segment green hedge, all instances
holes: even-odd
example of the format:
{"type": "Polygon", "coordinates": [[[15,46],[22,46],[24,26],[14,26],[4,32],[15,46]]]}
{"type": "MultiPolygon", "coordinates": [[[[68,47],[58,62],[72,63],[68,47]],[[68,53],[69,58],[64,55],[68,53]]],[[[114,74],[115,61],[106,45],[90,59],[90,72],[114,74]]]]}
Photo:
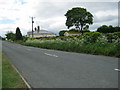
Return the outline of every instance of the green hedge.
{"type": "Polygon", "coordinates": [[[119,53],[120,49],[119,50],[120,42],[120,33],[118,32],[114,33],[104,34],[97,32],[88,32],[84,33],[84,34],[80,36],[76,36],[75,38],[75,36],[63,37],[64,36],[53,38],[55,39],[34,39],[30,40],[30,39],[25,42],[24,45],[36,47],[51,49],[61,50],[65,51],[78,52],[82,53],[97,54],[103,55],[110,56],[120,57],[120,51],[119,53]]]}

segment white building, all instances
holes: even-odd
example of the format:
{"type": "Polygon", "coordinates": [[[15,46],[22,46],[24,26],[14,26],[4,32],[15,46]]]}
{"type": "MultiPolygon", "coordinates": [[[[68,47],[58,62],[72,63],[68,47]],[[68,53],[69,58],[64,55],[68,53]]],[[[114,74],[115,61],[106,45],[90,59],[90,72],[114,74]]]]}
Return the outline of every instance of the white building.
{"type": "MultiPolygon", "coordinates": [[[[45,30],[39,30],[39,26],[37,30],[36,27],[34,32],[33,30],[33,36],[34,38],[47,37],[55,37],[57,36],[53,33],[49,31],[45,30]]],[[[28,32],[27,33],[27,37],[32,37],[32,31],[28,32]]]]}
{"type": "Polygon", "coordinates": [[[64,36],[78,36],[82,34],[79,32],[66,32],[65,31],[64,36]]]}

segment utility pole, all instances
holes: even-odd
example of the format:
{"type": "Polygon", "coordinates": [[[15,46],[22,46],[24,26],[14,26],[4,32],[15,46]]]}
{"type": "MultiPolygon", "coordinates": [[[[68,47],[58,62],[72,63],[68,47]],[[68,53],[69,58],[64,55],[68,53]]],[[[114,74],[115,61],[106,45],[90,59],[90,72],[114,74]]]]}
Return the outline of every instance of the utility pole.
{"type": "Polygon", "coordinates": [[[120,0],[118,3],[118,27],[120,27],[120,0]]]}
{"type": "Polygon", "coordinates": [[[35,17],[29,17],[32,19],[32,37],[34,37],[33,34],[33,25],[34,21],[33,20],[35,17]]]}

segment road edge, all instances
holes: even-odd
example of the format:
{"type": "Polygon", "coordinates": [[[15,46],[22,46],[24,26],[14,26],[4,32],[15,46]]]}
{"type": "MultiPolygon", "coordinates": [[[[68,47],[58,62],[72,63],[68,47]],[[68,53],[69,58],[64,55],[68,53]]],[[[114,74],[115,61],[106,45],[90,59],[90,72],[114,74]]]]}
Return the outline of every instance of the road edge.
{"type": "MultiPolygon", "coordinates": [[[[10,60],[9,62],[16,72],[18,73],[20,77],[28,88],[30,90],[32,90],[32,88],[25,78],[24,78],[17,68],[16,68],[14,64],[13,66],[13,64],[10,60]]],[[[10,58],[2,51],[2,55],[4,53],[6,55],[9,61],[10,58]]]]}
{"type": "Polygon", "coordinates": [[[16,71],[24,82],[27,86],[29,90],[32,90],[32,88],[22,75],[18,70],[12,63],[11,65],[16,71]]]}

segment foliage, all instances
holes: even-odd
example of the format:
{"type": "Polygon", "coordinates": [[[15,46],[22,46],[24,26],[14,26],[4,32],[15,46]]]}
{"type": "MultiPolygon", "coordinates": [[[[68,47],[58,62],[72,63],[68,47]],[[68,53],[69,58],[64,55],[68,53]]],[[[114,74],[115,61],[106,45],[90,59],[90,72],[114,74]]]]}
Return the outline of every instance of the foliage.
{"type": "Polygon", "coordinates": [[[97,32],[105,33],[109,33],[120,32],[120,27],[113,27],[112,25],[106,26],[108,25],[104,25],[100,26],[97,30],[97,32]]]}
{"type": "Polygon", "coordinates": [[[2,40],[6,40],[6,39],[2,37],[2,40]]]}
{"type": "MultiPolygon", "coordinates": [[[[70,29],[69,28],[69,31],[67,30],[63,30],[59,32],[59,36],[64,36],[65,31],[66,32],[79,32],[78,29],[74,28],[70,29]]],[[[86,26],[84,31],[83,29],[83,33],[87,32],[91,32],[87,29],[86,30],[86,26]]],[[[89,26],[86,25],[88,29],[89,26]]]]}
{"type": "Polygon", "coordinates": [[[85,41],[83,42],[86,43],[95,43],[99,36],[100,37],[102,34],[98,32],[87,32],[83,34],[83,37],[85,41]]]}
{"type": "Polygon", "coordinates": [[[70,32],[78,32],[78,30],[74,28],[73,28],[68,31],[70,32]]]}
{"type": "Polygon", "coordinates": [[[18,26],[16,29],[16,40],[23,40],[23,38],[20,30],[18,26]]]}
{"type": "Polygon", "coordinates": [[[9,40],[15,41],[16,40],[15,35],[14,33],[10,31],[10,33],[9,31],[6,35],[5,33],[7,40],[9,40]]]}
{"type": "Polygon", "coordinates": [[[68,31],[67,30],[63,30],[59,32],[59,36],[64,36],[64,33],[68,31]]]}
{"type": "Polygon", "coordinates": [[[24,43],[27,39],[28,40],[29,37],[23,36],[23,41],[24,43]]]}
{"type": "Polygon", "coordinates": [[[90,32],[89,27],[89,25],[86,25],[83,29],[84,32],[90,32]]]}
{"type": "Polygon", "coordinates": [[[80,30],[82,31],[83,27],[87,25],[85,24],[93,24],[93,15],[84,8],[78,7],[74,7],[76,8],[72,8],[70,11],[69,9],[65,15],[67,19],[66,21],[66,25],[68,28],[68,29],[73,26],[74,26],[80,30]]]}
{"type": "Polygon", "coordinates": [[[3,90],[5,89],[6,90],[9,88],[24,88],[24,90],[28,90],[27,86],[26,85],[19,75],[11,65],[9,62],[8,58],[3,54],[2,57],[2,86],[3,90]]]}
{"type": "MultiPolygon", "coordinates": [[[[5,33],[7,40],[13,41],[22,40],[24,39],[25,42],[25,37],[22,37],[21,31],[20,30],[18,26],[16,29],[16,33],[11,32],[11,31],[6,34],[5,33]]],[[[27,39],[26,38],[26,40],[27,40],[27,39]]]]}
{"type": "Polygon", "coordinates": [[[116,32],[114,33],[109,33],[105,34],[108,40],[108,42],[114,42],[116,40],[120,39],[120,32],[116,32]]]}
{"type": "Polygon", "coordinates": [[[6,39],[0,36],[0,40],[4,40],[6,39]]]}
{"type": "Polygon", "coordinates": [[[57,37],[53,39],[48,39],[46,38],[42,39],[38,39],[30,40],[30,39],[25,42],[24,45],[37,47],[50,49],[54,49],[66,51],[78,52],[82,53],[83,51],[83,53],[98,54],[110,56],[120,57],[120,53],[119,49],[120,43],[120,34],[119,32],[113,33],[112,34],[114,38],[112,38],[112,42],[109,42],[109,38],[107,37],[110,37],[106,34],[104,34],[97,32],[87,32],[82,35],[80,36],[63,36],[57,37]]]}

